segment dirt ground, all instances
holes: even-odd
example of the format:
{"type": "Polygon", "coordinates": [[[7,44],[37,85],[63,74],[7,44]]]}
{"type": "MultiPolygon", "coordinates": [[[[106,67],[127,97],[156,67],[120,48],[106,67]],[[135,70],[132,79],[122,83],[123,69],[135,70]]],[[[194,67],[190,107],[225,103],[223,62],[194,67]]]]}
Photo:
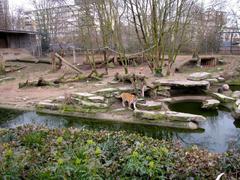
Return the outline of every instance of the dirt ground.
{"type": "MultiPolygon", "coordinates": [[[[109,75],[103,77],[103,81],[96,82],[78,82],[65,84],[61,84],[60,87],[44,87],[30,88],[18,89],[18,82],[24,82],[27,80],[36,80],[40,77],[42,77],[46,80],[56,79],[65,73],[70,73],[74,74],[75,72],[63,65],[62,69],[55,73],[51,72],[51,65],[49,64],[22,63],[18,62],[17,64],[26,66],[26,68],[19,71],[7,74],[7,76],[13,77],[17,78],[15,80],[1,83],[0,86],[0,106],[9,106],[19,108],[27,108],[33,107],[36,103],[40,101],[57,97],[68,93],[75,92],[91,92],[101,88],[108,88],[112,86],[107,83],[112,80],[114,75],[116,72],[123,73],[123,67],[119,66],[114,67],[109,69],[109,75]]],[[[219,67],[215,67],[198,69],[192,69],[192,71],[208,71],[213,74],[225,74],[233,72],[233,70],[239,66],[240,62],[239,56],[228,56],[216,55],[214,56],[224,60],[227,64],[223,66],[219,67]]],[[[146,64],[138,67],[129,67],[129,73],[141,73],[147,76],[149,82],[159,78],[158,77],[154,77],[149,68],[146,64]]],[[[177,79],[181,80],[185,79],[191,73],[191,69],[186,72],[176,73],[173,75],[166,77],[162,77],[169,79],[177,79]]],[[[192,56],[185,55],[181,55],[176,59],[175,67],[179,67],[190,60],[192,56]]],[[[85,58],[77,57],[77,64],[82,64],[85,58]]],[[[91,70],[84,68],[84,73],[88,74],[91,70]]],[[[70,62],[74,61],[72,57],[65,58],[70,62]]],[[[104,72],[104,69],[98,69],[99,72],[104,72]]]]}

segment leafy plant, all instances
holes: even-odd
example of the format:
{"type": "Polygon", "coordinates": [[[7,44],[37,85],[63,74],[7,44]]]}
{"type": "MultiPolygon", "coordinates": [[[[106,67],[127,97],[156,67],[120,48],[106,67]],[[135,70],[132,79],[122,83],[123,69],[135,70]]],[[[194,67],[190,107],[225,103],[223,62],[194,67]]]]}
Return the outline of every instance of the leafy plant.
{"type": "Polygon", "coordinates": [[[41,146],[45,143],[45,139],[47,134],[45,132],[41,131],[37,132],[31,132],[23,136],[21,142],[22,140],[23,145],[34,148],[36,147],[40,147],[41,146]]]}
{"type": "Polygon", "coordinates": [[[54,129],[50,130],[39,127],[34,127],[29,126],[16,129],[11,129],[4,131],[0,131],[1,137],[5,137],[12,136],[5,141],[0,141],[0,177],[4,179],[186,179],[190,178],[201,179],[215,179],[217,175],[224,172],[228,178],[239,179],[240,165],[240,151],[230,151],[224,154],[216,154],[201,150],[196,147],[192,147],[188,149],[182,149],[179,145],[172,142],[154,139],[136,134],[128,134],[124,132],[93,131],[74,129],[54,129]]]}

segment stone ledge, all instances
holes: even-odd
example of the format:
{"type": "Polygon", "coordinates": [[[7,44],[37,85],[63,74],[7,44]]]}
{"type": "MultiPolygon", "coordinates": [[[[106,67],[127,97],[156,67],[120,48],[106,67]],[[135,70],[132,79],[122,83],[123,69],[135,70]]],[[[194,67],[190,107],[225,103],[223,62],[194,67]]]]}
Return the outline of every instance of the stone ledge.
{"type": "Polygon", "coordinates": [[[191,122],[202,122],[206,120],[206,118],[202,116],[198,115],[190,114],[186,113],[182,113],[171,111],[157,111],[159,112],[153,111],[135,110],[134,112],[135,116],[143,119],[154,120],[158,120],[162,121],[163,120],[174,121],[191,122]]]}

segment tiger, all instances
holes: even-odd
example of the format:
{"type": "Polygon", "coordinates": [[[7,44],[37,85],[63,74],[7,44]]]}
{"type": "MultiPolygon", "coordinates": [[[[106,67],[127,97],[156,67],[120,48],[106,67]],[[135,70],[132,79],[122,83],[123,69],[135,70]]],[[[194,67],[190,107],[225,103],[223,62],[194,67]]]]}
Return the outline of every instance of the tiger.
{"type": "Polygon", "coordinates": [[[130,93],[123,93],[119,96],[122,98],[122,103],[123,107],[126,107],[125,102],[129,103],[128,104],[128,108],[131,109],[132,109],[131,106],[132,104],[135,111],[136,110],[137,110],[136,104],[137,100],[137,97],[134,95],[130,93]]]}

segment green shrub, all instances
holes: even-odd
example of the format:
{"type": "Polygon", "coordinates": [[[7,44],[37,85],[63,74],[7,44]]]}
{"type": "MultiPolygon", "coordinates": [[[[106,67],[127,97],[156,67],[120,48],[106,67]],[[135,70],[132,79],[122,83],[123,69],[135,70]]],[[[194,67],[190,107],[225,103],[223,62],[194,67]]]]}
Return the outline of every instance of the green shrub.
{"type": "Polygon", "coordinates": [[[41,131],[37,132],[31,132],[23,136],[21,140],[23,144],[23,145],[34,148],[36,147],[40,147],[45,143],[45,139],[47,134],[45,132],[41,131]]]}
{"type": "Polygon", "coordinates": [[[220,173],[224,172],[229,179],[233,178],[238,179],[240,170],[240,155],[239,151],[230,151],[224,154],[216,154],[201,150],[196,147],[185,149],[174,143],[150,138],[134,134],[130,134],[123,132],[114,132],[102,131],[98,132],[85,130],[67,129],[57,129],[49,130],[41,128],[25,127],[9,130],[0,132],[2,137],[6,137],[10,135],[14,138],[7,138],[7,141],[0,141],[0,177],[4,179],[187,179],[191,178],[198,179],[215,179],[220,173]]]}

